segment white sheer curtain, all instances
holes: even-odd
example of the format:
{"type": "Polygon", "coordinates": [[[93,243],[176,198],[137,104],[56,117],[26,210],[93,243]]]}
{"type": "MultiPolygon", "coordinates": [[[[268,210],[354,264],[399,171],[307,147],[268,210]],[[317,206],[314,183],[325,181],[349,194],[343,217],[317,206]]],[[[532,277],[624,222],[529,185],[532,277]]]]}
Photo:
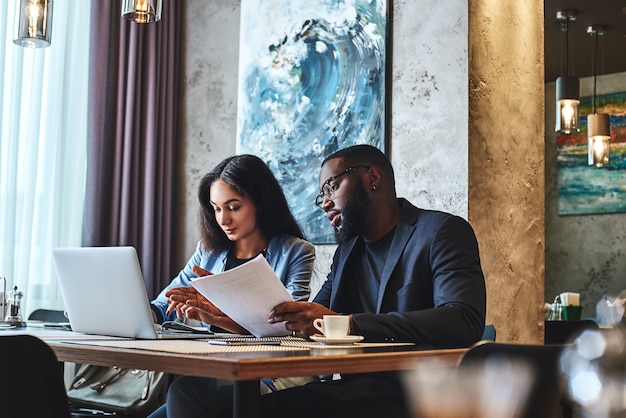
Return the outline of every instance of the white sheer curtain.
{"type": "Polygon", "coordinates": [[[24,294],[22,313],[25,318],[36,308],[64,309],[50,250],[57,246],[80,246],[85,181],[88,61],[90,9],[91,1],[60,0],[54,1],[51,47],[39,49],[22,48],[13,44],[16,7],[19,0],[0,0],[0,105],[0,275],[6,277],[8,290],[15,284],[24,294]]]}

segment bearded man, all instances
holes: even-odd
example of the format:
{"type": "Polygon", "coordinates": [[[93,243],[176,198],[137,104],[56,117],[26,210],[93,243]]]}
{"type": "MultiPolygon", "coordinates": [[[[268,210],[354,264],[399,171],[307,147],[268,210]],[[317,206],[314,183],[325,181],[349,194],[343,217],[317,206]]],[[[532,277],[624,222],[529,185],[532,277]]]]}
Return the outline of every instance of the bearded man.
{"type": "MultiPolygon", "coordinates": [[[[442,348],[467,347],[480,340],[484,330],[486,306],[486,293],[477,240],[471,226],[466,220],[448,213],[418,208],[405,199],[397,198],[393,168],[387,157],[377,148],[367,145],[358,145],[336,151],[322,162],[319,180],[319,195],[315,202],[326,214],[335,231],[338,245],[327,279],[312,302],[288,302],[275,307],[269,317],[269,323],[286,322],[286,328],[296,336],[307,337],[317,333],[312,321],[325,315],[342,314],[350,316],[350,334],[364,336],[366,342],[392,341],[413,343],[423,348],[442,348]]],[[[396,372],[342,375],[340,379],[312,383],[263,396],[261,402],[261,416],[274,417],[289,416],[297,411],[298,417],[352,417],[410,417],[404,397],[401,380],[396,372]]]]}

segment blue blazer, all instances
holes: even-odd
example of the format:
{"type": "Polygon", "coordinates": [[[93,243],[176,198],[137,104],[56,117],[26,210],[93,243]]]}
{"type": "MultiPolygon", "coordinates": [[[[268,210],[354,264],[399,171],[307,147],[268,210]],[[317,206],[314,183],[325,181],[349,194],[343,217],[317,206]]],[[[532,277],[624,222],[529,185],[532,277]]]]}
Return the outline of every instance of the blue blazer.
{"type": "Polygon", "coordinates": [[[344,285],[346,263],[361,237],[357,237],[338,247],[335,253],[329,275],[314,300],[337,312],[351,314],[360,335],[364,336],[366,341],[395,341],[412,342],[425,347],[459,347],[468,346],[480,339],[484,330],[486,306],[486,292],[484,278],[480,263],[478,244],[473,230],[466,220],[444,212],[419,209],[404,199],[398,199],[401,207],[400,220],[395,229],[377,296],[376,312],[353,313],[348,311],[345,295],[353,290],[344,285]]]}

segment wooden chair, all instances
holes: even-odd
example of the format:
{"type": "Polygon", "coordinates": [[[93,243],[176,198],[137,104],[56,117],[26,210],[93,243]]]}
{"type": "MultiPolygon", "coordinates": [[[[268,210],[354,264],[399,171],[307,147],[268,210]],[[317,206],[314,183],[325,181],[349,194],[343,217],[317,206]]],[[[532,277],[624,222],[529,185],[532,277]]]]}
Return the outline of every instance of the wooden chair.
{"type": "MultiPolygon", "coordinates": [[[[561,376],[559,365],[560,355],[564,347],[560,345],[531,345],[487,342],[483,341],[470,348],[462,357],[459,362],[459,369],[470,366],[483,365],[487,360],[497,358],[521,362],[531,367],[534,377],[533,383],[529,393],[522,417],[535,418],[552,418],[559,415],[561,401],[564,391],[564,380],[561,376]]],[[[501,385],[507,385],[507,381],[503,381],[501,385]]]]}
{"type": "Polygon", "coordinates": [[[3,417],[40,418],[62,418],[71,417],[68,401],[60,364],[54,352],[45,342],[31,335],[0,336],[0,358],[2,362],[0,369],[0,404],[3,417]]]}

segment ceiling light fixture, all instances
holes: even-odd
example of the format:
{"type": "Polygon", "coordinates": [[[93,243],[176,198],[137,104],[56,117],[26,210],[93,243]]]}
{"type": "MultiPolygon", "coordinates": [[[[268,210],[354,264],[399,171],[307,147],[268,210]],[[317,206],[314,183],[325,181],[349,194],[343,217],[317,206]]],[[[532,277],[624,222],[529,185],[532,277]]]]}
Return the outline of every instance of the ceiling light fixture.
{"type": "Polygon", "coordinates": [[[17,28],[15,37],[13,42],[19,46],[31,48],[42,48],[51,45],[52,19],[52,0],[19,0],[19,4],[16,15],[16,22],[17,28]]]}
{"type": "Polygon", "coordinates": [[[587,34],[594,36],[593,61],[592,65],[593,73],[593,86],[592,113],[587,116],[588,134],[588,165],[592,166],[601,167],[609,164],[610,158],[610,119],[608,114],[596,112],[598,107],[597,89],[598,63],[598,39],[600,35],[604,35],[606,31],[606,27],[599,25],[592,25],[587,28],[587,34]]]}
{"type": "Polygon", "coordinates": [[[122,16],[137,23],[143,23],[141,24],[156,22],[161,19],[162,9],[162,0],[122,0],[122,10],[121,12],[122,16]]]}
{"type": "Polygon", "coordinates": [[[579,79],[573,76],[569,57],[570,53],[570,24],[577,19],[577,14],[574,10],[557,11],[557,22],[560,23],[562,31],[566,33],[565,53],[566,59],[566,69],[565,76],[558,77],[556,81],[556,122],[555,131],[560,134],[566,134],[577,133],[580,131],[578,110],[579,100],[579,79]]]}

